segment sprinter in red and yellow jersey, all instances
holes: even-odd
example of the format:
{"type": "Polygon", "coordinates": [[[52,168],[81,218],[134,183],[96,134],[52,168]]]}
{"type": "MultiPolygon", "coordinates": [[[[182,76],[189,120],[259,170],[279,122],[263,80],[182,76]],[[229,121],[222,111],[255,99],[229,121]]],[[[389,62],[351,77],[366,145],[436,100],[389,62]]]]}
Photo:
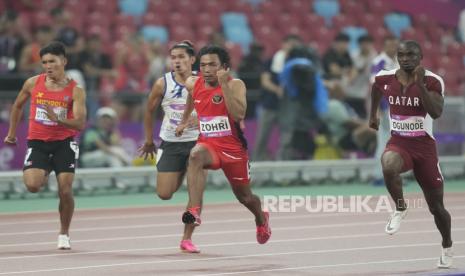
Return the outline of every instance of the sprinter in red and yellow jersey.
{"type": "Polygon", "coordinates": [[[24,106],[28,99],[31,100],[29,120],[29,127],[27,140],[28,148],[24,163],[23,176],[25,185],[30,192],[37,193],[47,180],[50,171],[54,170],[57,178],[60,202],[59,207],[61,227],[58,239],[58,249],[70,249],[69,228],[74,210],[74,201],[72,191],[72,185],[74,178],[74,173],[79,150],[74,138],[78,132],[84,128],[86,122],[85,91],[76,85],[76,82],[65,75],[66,55],[64,44],[57,42],[53,42],[40,50],[41,61],[45,73],[29,78],[23,86],[16,99],[12,109],[8,134],[4,140],[4,144],[16,145],[16,129],[21,117],[24,106]]]}

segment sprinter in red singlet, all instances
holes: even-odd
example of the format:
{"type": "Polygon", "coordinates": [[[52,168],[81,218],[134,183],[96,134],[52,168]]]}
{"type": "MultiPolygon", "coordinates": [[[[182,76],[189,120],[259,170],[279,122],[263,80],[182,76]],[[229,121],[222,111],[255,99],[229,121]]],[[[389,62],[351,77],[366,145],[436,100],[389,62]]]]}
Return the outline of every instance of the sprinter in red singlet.
{"type": "Polygon", "coordinates": [[[79,150],[77,144],[73,139],[76,134],[85,127],[86,119],[85,94],[84,90],[77,86],[75,81],[67,78],[65,74],[66,56],[64,44],[57,42],[53,42],[40,50],[40,56],[45,73],[28,79],[19,93],[12,108],[9,130],[4,140],[4,144],[16,145],[16,129],[22,115],[23,107],[28,99],[31,99],[29,122],[29,128],[27,140],[28,147],[24,163],[23,177],[25,185],[30,192],[37,193],[46,182],[50,171],[54,170],[57,178],[60,203],[59,208],[61,227],[58,238],[58,249],[70,249],[69,228],[74,210],[74,201],[72,191],[72,184],[79,150]]]}
{"type": "Polygon", "coordinates": [[[398,231],[402,220],[407,214],[407,204],[404,199],[400,173],[412,170],[417,181],[422,189],[430,211],[433,215],[436,225],[442,236],[442,249],[438,264],[438,268],[449,268],[452,264],[451,218],[443,203],[443,184],[444,180],[439,165],[437,151],[432,129],[434,120],[441,116],[444,104],[444,83],[441,77],[423,68],[420,64],[422,57],[422,51],[420,46],[416,41],[408,40],[401,43],[398,48],[397,59],[401,69],[379,72],[375,78],[372,90],[372,102],[369,126],[377,130],[379,126],[378,109],[382,95],[386,98],[389,104],[391,137],[381,158],[384,178],[387,188],[396,205],[396,210],[392,215],[385,228],[385,232],[392,235],[398,231]]]}
{"type": "Polygon", "coordinates": [[[185,82],[189,93],[183,118],[176,130],[176,135],[181,135],[186,127],[190,115],[194,108],[198,116],[200,135],[196,145],[191,151],[188,163],[187,178],[189,197],[189,203],[182,219],[185,224],[201,225],[200,215],[206,178],[203,169],[222,169],[229,181],[236,198],[255,215],[257,241],[261,244],[266,243],[272,234],[269,224],[269,213],[262,211],[260,199],[252,193],[250,186],[249,161],[247,151],[247,145],[239,123],[245,118],[246,110],[246,88],[244,82],[238,79],[232,79],[229,74],[230,58],[226,50],[218,46],[211,45],[200,49],[199,56],[201,76],[191,77],[185,82]]]}

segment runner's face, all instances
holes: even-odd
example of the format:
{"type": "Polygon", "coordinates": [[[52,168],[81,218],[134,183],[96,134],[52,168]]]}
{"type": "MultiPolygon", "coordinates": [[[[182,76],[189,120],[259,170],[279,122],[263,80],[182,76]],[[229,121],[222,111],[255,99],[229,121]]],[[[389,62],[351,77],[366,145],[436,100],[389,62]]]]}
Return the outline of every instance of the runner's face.
{"type": "Polygon", "coordinates": [[[400,44],[400,45],[397,52],[397,58],[400,66],[403,71],[409,72],[413,71],[420,63],[421,57],[421,55],[419,51],[416,47],[407,45],[405,44],[400,44]]]}
{"type": "Polygon", "coordinates": [[[217,71],[221,69],[223,67],[217,54],[205,54],[200,57],[200,70],[205,80],[210,83],[214,83],[217,82],[217,71]]]}
{"type": "Polygon", "coordinates": [[[183,73],[191,71],[192,65],[194,62],[194,57],[189,56],[186,50],[187,49],[180,48],[176,48],[172,50],[171,51],[170,56],[171,66],[174,71],[178,73],[183,73]]]}
{"type": "Polygon", "coordinates": [[[46,54],[42,56],[42,66],[47,76],[48,77],[53,78],[57,78],[63,75],[64,73],[64,69],[66,64],[66,60],[64,57],[51,54],[46,54]]]}

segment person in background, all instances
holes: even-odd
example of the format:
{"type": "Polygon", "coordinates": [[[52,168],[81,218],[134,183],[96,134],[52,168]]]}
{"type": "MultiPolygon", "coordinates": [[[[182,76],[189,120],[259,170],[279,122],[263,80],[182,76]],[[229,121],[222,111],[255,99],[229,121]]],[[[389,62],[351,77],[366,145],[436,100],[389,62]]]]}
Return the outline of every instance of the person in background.
{"type": "Polygon", "coordinates": [[[131,162],[131,160],[127,153],[121,145],[121,138],[117,127],[118,125],[118,120],[116,112],[111,107],[101,107],[96,114],[96,124],[86,129],[81,136],[80,143],[80,147],[82,152],[80,162],[81,166],[85,168],[106,167],[119,167],[128,166],[131,162]]]}
{"type": "Polygon", "coordinates": [[[21,54],[19,64],[19,71],[30,74],[38,73],[42,70],[42,66],[40,57],[39,53],[40,49],[50,43],[54,39],[54,34],[51,27],[47,25],[42,25],[37,28],[35,35],[35,41],[25,46],[21,54]]]}
{"type": "Polygon", "coordinates": [[[255,147],[251,158],[255,161],[261,161],[270,160],[271,158],[267,148],[270,135],[274,125],[278,123],[279,105],[279,101],[284,95],[284,90],[279,84],[278,75],[282,72],[288,53],[292,48],[301,44],[302,43],[300,37],[296,35],[288,35],[283,39],[281,49],[274,54],[273,58],[265,63],[263,71],[260,76],[261,90],[261,94],[259,106],[257,112],[257,135],[255,141],[255,147]]]}
{"type": "MultiPolygon", "coordinates": [[[[397,69],[399,68],[396,55],[399,42],[397,38],[393,36],[388,36],[384,38],[383,51],[372,61],[370,82],[374,83],[376,74],[383,70],[387,71],[397,69]]],[[[389,118],[388,103],[386,99],[381,99],[381,102],[379,110],[380,114],[380,124],[377,133],[377,147],[374,156],[376,160],[380,160],[387,142],[391,136],[389,122],[389,118]]],[[[383,177],[381,163],[378,161],[373,174],[374,176],[373,185],[377,186],[384,185],[384,179],[383,177]]]]}
{"type": "Polygon", "coordinates": [[[355,110],[359,118],[363,119],[367,118],[366,100],[369,93],[371,72],[371,64],[376,54],[373,44],[373,38],[369,35],[363,35],[358,40],[359,50],[352,58],[354,64],[355,76],[347,85],[345,102],[355,110]]]}
{"type": "Polygon", "coordinates": [[[306,46],[297,46],[292,48],[288,54],[287,60],[279,77],[279,84],[284,90],[284,96],[280,99],[279,116],[280,138],[280,143],[278,151],[278,159],[282,160],[303,159],[307,159],[313,155],[314,148],[313,137],[310,132],[317,129],[319,125],[319,118],[327,112],[328,93],[318,72],[311,60],[312,56],[311,52],[306,46]]]}
{"type": "Polygon", "coordinates": [[[86,46],[79,56],[81,67],[81,71],[83,72],[86,84],[87,84],[88,98],[86,105],[87,105],[89,111],[90,119],[93,119],[99,107],[99,102],[102,98],[99,93],[103,77],[114,81],[118,75],[117,71],[113,67],[111,57],[103,51],[100,35],[94,34],[87,39],[86,46]]]}

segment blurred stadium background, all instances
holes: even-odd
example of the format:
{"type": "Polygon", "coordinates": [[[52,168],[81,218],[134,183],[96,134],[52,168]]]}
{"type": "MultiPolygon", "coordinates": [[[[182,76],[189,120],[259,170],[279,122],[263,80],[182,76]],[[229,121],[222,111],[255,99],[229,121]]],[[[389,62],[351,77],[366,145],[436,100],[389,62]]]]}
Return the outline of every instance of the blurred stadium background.
{"type": "MultiPolygon", "coordinates": [[[[314,49],[320,58],[327,52],[337,34],[343,32],[350,37],[349,50],[354,54],[358,49],[358,38],[366,34],[371,35],[376,53],[381,52],[384,38],[390,34],[400,39],[415,39],[422,45],[424,54],[423,65],[444,78],[446,90],[446,107],[443,115],[436,123],[435,129],[445,177],[462,179],[465,173],[464,151],[465,115],[465,15],[462,11],[465,7],[465,1],[454,0],[249,0],[0,0],[0,133],[3,139],[8,129],[9,111],[14,99],[26,78],[41,71],[36,52],[44,42],[58,38],[67,45],[69,54],[68,73],[85,87],[88,93],[89,125],[95,120],[95,111],[102,106],[112,106],[118,113],[123,146],[134,160],[132,166],[122,168],[82,169],[77,172],[76,190],[93,190],[103,188],[143,191],[154,186],[154,167],[137,158],[136,148],[143,143],[142,115],[145,98],[154,80],[170,68],[166,61],[169,45],[187,39],[193,41],[197,50],[209,43],[223,44],[231,53],[235,73],[246,81],[248,88],[248,109],[246,135],[253,150],[257,124],[255,111],[261,104],[260,69],[240,66],[257,54],[250,49],[261,49],[256,63],[263,63],[282,47],[282,39],[291,33],[300,36],[304,44],[314,49]],[[88,62],[93,54],[99,54],[97,63],[88,62]]],[[[378,161],[371,156],[357,152],[345,152],[336,158],[332,155],[289,161],[274,161],[272,156],[268,161],[252,163],[253,179],[260,185],[284,185],[314,183],[343,183],[347,182],[368,183],[373,179],[374,164],[378,161]]],[[[16,149],[0,144],[0,192],[5,198],[25,194],[20,171],[25,150],[25,136],[27,128],[24,118],[18,132],[20,144],[16,149]]],[[[227,186],[221,173],[210,173],[209,184],[218,187],[227,186]]],[[[275,129],[268,145],[273,154],[277,146],[278,133],[275,129]]],[[[57,185],[51,177],[48,189],[53,191],[57,185]]]]}

